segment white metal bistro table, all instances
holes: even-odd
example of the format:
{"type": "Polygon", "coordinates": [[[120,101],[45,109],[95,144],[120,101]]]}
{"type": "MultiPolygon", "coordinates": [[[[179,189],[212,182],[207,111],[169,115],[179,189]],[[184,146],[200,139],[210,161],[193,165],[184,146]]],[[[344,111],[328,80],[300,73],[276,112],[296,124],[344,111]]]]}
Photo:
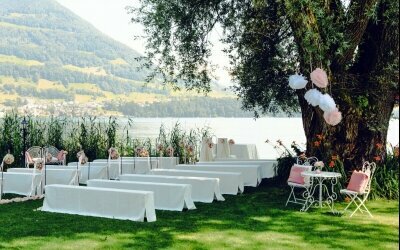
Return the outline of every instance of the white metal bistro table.
{"type": "Polygon", "coordinates": [[[323,172],[313,171],[306,171],[301,174],[304,178],[310,178],[310,185],[306,192],[305,203],[301,211],[306,212],[309,208],[315,204],[318,207],[322,208],[324,203],[326,203],[333,213],[334,212],[333,208],[334,202],[337,198],[337,195],[334,189],[335,185],[338,183],[338,179],[341,177],[341,173],[331,172],[327,172],[321,171],[323,172]],[[318,199],[317,200],[313,197],[315,196],[317,187],[319,187],[318,199]],[[325,200],[323,198],[323,192],[325,189],[327,196],[325,200]],[[330,182],[331,188],[331,192],[329,192],[329,188],[328,186],[330,182]]]}

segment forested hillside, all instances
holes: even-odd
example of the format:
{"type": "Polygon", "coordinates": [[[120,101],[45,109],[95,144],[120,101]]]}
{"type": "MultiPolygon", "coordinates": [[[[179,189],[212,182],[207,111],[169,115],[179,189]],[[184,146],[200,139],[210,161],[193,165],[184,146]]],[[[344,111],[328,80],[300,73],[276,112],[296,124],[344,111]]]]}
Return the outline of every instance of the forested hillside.
{"type": "Polygon", "coordinates": [[[166,106],[174,115],[208,116],[248,116],[252,114],[240,111],[240,102],[236,100],[232,94],[219,90],[210,94],[211,98],[199,97],[195,93],[183,92],[176,93],[169,88],[162,86],[156,82],[144,84],[148,71],[140,67],[139,53],[132,49],[112,39],[100,32],[90,24],[54,0],[0,0],[0,111],[12,108],[38,115],[48,115],[53,110],[58,110],[57,106],[63,107],[63,111],[70,110],[68,114],[73,115],[88,113],[97,115],[118,114],[143,116],[161,116],[166,106]],[[213,107],[220,105],[230,105],[227,107],[209,108],[209,102],[213,102],[213,107]],[[176,107],[183,101],[192,104],[179,107],[180,112],[176,107]]]}

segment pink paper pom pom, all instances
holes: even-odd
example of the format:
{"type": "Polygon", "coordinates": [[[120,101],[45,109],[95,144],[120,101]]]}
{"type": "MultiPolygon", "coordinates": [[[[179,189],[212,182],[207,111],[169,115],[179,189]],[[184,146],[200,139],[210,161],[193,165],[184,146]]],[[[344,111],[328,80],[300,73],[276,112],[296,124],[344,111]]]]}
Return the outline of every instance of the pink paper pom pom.
{"type": "Polygon", "coordinates": [[[342,118],[342,114],[336,107],[334,110],[327,112],[324,113],[324,118],[327,124],[334,126],[335,126],[341,122],[342,118]]]}
{"type": "Polygon", "coordinates": [[[311,81],[318,87],[321,88],[326,88],[328,85],[328,79],[327,74],[323,69],[317,68],[310,74],[311,81]]]}

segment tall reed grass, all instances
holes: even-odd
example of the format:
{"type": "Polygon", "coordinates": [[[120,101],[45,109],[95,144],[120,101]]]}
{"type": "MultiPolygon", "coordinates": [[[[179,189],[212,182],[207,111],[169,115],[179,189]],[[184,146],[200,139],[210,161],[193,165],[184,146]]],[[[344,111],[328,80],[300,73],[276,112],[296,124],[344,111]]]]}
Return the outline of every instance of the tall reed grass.
{"type": "MultiPolygon", "coordinates": [[[[55,117],[45,118],[38,118],[27,116],[27,133],[25,147],[27,149],[33,146],[51,146],[68,151],[67,162],[76,161],[76,153],[83,149],[90,160],[104,158],[108,158],[108,148],[115,147],[118,149],[121,156],[135,156],[135,149],[139,147],[143,147],[147,149],[151,157],[160,156],[160,152],[156,150],[158,144],[162,144],[165,149],[170,146],[174,149],[174,156],[179,157],[179,162],[185,162],[194,161],[198,159],[201,138],[204,136],[211,136],[211,130],[207,127],[199,129],[184,130],[178,121],[169,131],[164,125],[161,125],[158,138],[153,138],[139,139],[132,136],[134,121],[129,118],[127,123],[120,123],[117,118],[113,117],[106,119],[94,117],[70,118],[55,117]],[[186,149],[189,144],[196,150],[189,155],[186,149]]],[[[5,115],[0,121],[0,156],[4,156],[8,152],[14,155],[15,161],[13,165],[8,167],[22,167],[24,163],[24,157],[23,130],[22,123],[23,117],[13,112],[5,115]]],[[[140,131],[135,131],[135,134],[140,134],[140,131]]],[[[163,151],[164,156],[168,155],[163,151]]]]}

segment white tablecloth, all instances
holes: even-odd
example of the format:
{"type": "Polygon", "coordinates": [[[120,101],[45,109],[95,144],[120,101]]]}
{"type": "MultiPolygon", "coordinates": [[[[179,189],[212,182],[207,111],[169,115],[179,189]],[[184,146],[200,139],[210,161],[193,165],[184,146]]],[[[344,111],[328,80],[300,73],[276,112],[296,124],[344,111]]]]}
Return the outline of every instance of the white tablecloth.
{"type": "Polygon", "coordinates": [[[178,165],[174,168],[181,170],[207,171],[230,172],[234,172],[241,173],[243,178],[243,181],[245,186],[249,186],[256,187],[262,180],[261,167],[257,166],[247,165],[240,165],[242,166],[234,165],[203,165],[197,164],[195,165],[178,165]]]}
{"type": "Polygon", "coordinates": [[[257,148],[255,144],[232,144],[234,145],[230,145],[230,154],[236,156],[236,159],[243,160],[254,159],[258,159],[258,155],[257,148]]]}
{"type": "Polygon", "coordinates": [[[169,183],[190,184],[192,187],[192,197],[193,201],[198,202],[211,203],[215,199],[220,201],[224,201],[220,191],[219,179],[215,178],[192,177],[176,176],[155,175],[121,175],[120,179],[124,181],[154,182],[155,183],[169,183]]]}
{"type": "Polygon", "coordinates": [[[175,211],[181,211],[185,208],[192,209],[196,209],[191,196],[191,190],[192,188],[190,184],[182,184],[160,183],[143,182],[121,181],[99,180],[89,180],[87,183],[89,187],[111,188],[133,190],[150,191],[154,192],[154,197],[155,209],[175,211]]]}
{"type": "MultiPolygon", "coordinates": [[[[56,184],[69,185],[78,185],[78,181],[77,170],[74,168],[69,167],[65,166],[58,166],[54,167],[52,166],[48,166],[46,172],[44,169],[40,170],[36,169],[35,173],[43,175],[42,176],[42,180],[43,186],[46,185],[56,184]]],[[[32,168],[11,168],[7,170],[10,173],[28,173],[32,174],[35,170],[32,168]]],[[[79,169],[78,171],[78,175],[80,173],[79,169]]]]}
{"type": "Polygon", "coordinates": [[[98,188],[58,185],[50,185],[46,187],[46,193],[43,205],[42,211],[81,215],[119,219],[124,220],[143,221],[146,216],[148,222],[156,221],[156,217],[154,205],[154,197],[153,192],[102,188],[98,188]]]}
{"type": "Polygon", "coordinates": [[[158,169],[151,171],[151,174],[159,175],[182,176],[191,177],[189,176],[195,177],[218,178],[219,180],[220,190],[222,194],[227,194],[236,195],[239,191],[241,194],[244,190],[244,184],[242,176],[240,173],[236,173],[209,171],[204,170],[204,171],[183,170],[171,169],[158,169]]]}
{"type": "Polygon", "coordinates": [[[37,190],[39,189],[42,175],[39,173],[21,173],[9,172],[5,172],[3,178],[4,178],[3,189],[3,193],[10,193],[22,195],[26,196],[30,196],[34,195],[37,190]]]}
{"type": "Polygon", "coordinates": [[[200,162],[196,164],[203,165],[236,165],[240,166],[247,165],[260,166],[261,170],[262,178],[273,178],[275,175],[275,171],[274,167],[277,163],[277,161],[275,160],[246,160],[248,161],[240,160],[234,160],[230,159],[232,160],[209,162],[200,162]]]}

